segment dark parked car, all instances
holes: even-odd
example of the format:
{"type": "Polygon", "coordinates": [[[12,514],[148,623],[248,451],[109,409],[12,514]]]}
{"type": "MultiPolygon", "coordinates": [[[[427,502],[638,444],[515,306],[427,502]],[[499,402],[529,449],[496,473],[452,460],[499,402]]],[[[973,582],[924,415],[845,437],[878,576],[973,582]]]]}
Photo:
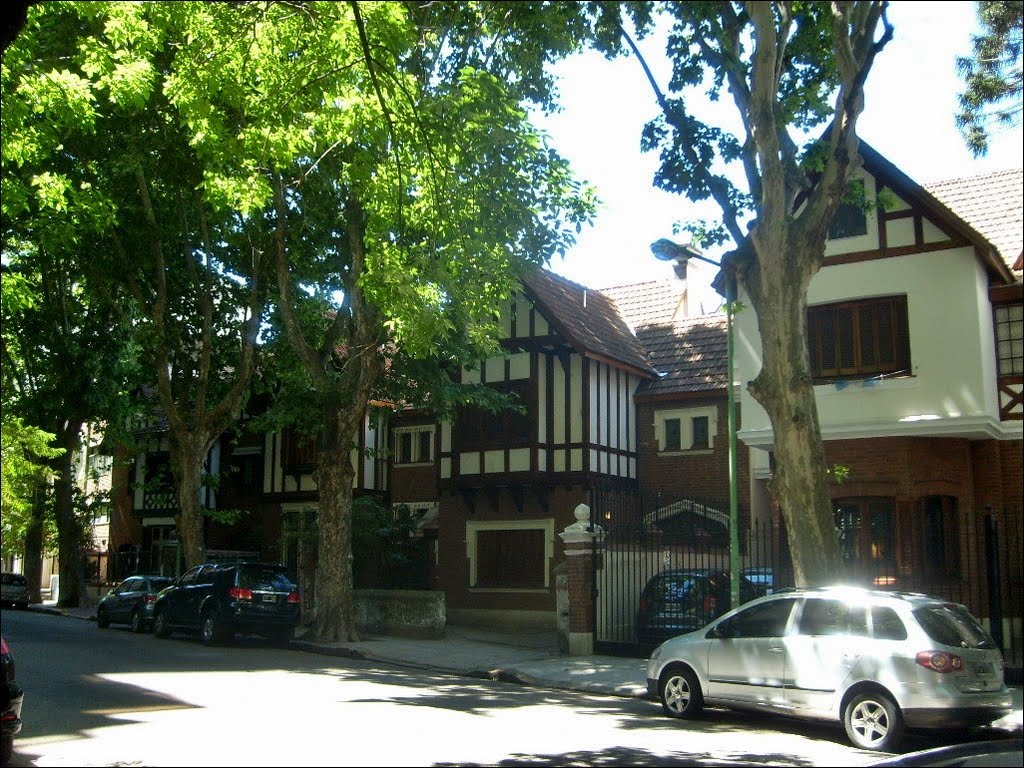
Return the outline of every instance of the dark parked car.
{"type": "Polygon", "coordinates": [[[0,602],[24,609],[28,607],[29,601],[27,580],[25,576],[21,574],[11,573],[5,573],[0,574],[0,602]]]}
{"type": "Polygon", "coordinates": [[[764,594],[771,594],[774,590],[775,586],[773,569],[769,566],[756,566],[744,568],[740,571],[741,575],[749,580],[754,584],[761,589],[764,594]]]}
{"type": "Polygon", "coordinates": [[[20,732],[22,725],[21,714],[24,694],[22,689],[16,681],[15,664],[6,640],[0,635],[0,666],[2,666],[3,676],[2,710],[0,710],[0,765],[5,765],[9,762],[13,749],[13,740],[15,735],[20,732]]]}
{"type": "MultiPolygon", "coordinates": [[[[681,569],[667,571],[657,574],[648,581],[641,594],[637,620],[638,639],[643,643],[660,642],[674,636],[699,629],[731,608],[731,591],[730,574],[726,571],[710,569],[681,569]]],[[[742,603],[763,595],[764,591],[744,577],[741,581],[740,598],[742,603]]]]}
{"type": "Polygon", "coordinates": [[[208,645],[229,640],[237,633],[261,635],[276,643],[286,643],[291,640],[300,618],[300,599],[294,576],[283,565],[260,563],[239,563],[235,564],[204,564],[192,568],[159,594],[154,606],[153,631],[159,637],[168,637],[174,629],[200,632],[202,642],[208,645]]]}
{"type": "Polygon", "coordinates": [[[106,628],[112,623],[129,623],[134,632],[142,632],[151,626],[156,598],[158,593],[174,581],[170,577],[150,575],[135,575],[124,580],[102,598],[97,607],[96,619],[99,628],[106,628]]]}

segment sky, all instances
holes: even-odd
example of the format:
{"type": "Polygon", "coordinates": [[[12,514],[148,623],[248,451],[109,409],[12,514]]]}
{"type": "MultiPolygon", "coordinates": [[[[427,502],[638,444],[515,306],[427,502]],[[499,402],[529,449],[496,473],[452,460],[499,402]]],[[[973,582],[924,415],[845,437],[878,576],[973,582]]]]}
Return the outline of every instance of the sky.
{"type": "MultiPolygon", "coordinates": [[[[658,113],[657,103],[638,63],[633,57],[610,62],[596,54],[577,54],[556,66],[562,111],[555,115],[534,118],[579,177],[594,185],[603,206],[592,226],[585,228],[566,257],[555,257],[549,267],[564,277],[592,288],[671,278],[671,264],[657,261],[650,252],[649,243],[663,237],[686,240],[673,234],[673,223],[720,217],[718,208],[709,204],[698,208],[682,197],[653,188],[658,155],[639,151],[642,126],[658,113]]],[[[953,120],[962,83],[956,73],[955,58],[970,53],[970,35],[978,30],[975,2],[920,2],[893,0],[888,11],[895,35],[876,60],[865,87],[865,109],[859,120],[858,135],[913,179],[921,183],[1021,167],[1024,142],[1020,125],[993,134],[988,155],[976,160],[967,149],[953,120]]],[[[700,283],[709,282],[715,268],[696,270],[690,261],[690,281],[712,311],[721,299],[700,283]]],[[[664,90],[669,69],[656,46],[641,46],[664,90]]],[[[728,94],[723,94],[728,117],[735,120],[735,108],[728,94]]]]}

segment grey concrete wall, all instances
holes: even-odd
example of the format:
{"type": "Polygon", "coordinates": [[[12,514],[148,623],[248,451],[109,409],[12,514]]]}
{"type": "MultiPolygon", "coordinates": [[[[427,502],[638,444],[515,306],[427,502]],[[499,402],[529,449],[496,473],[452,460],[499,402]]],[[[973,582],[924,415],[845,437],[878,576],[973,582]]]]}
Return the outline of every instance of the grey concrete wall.
{"type": "Polygon", "coordinates": [[[446,613],[445,593],[441,591],[385,590],[354,590],[354,608],[357,630],[371,633],[418,638],[441,638],[445,635],[446,613]]]}

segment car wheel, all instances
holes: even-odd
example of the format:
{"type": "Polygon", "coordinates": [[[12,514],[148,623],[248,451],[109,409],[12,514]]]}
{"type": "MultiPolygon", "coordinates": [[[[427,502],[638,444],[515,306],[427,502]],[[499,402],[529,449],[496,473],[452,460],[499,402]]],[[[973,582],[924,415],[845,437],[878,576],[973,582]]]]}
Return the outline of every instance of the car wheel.
{"type": "Polygon", "coordinates": [[[698,679],[692,670],[685,666],[678,665],[670,667],[663,672],[659,684],[659,697],[663,710],[668,716],[676,718],[693,718],[700,714],[703,707],[703,697],[698,679]]]}
{"type": "Polygon", "coordinates": [[[161,610],[156,612],[153,622],[153,631],[156,636],[160,638],[167,638],[171,634],[169,625],[164,611],[161,610]]]}
{"type": "Polygon", "coordinates": [[[223,633],[218,624],[218,617],[215,611],[208,611],[203,614],[201,628],[201,640],[204,645],[213,645],[221,641],[223,637],[223,633]]]}
{"type": "Polygon", "coordinates": [[[132,611],[130,619],[131,627],[132,631],[136,633],[142,633],[145,629],[145,623],[142,617],[140,610],[137,608],[132,611]]]}
{"type": "Polygon", "coordinates": [[[110,619],[105,609],[97,609],[97,626],[102,629],[109,627],[110,623],[110,619]]]}
{"type": "Polygon", "coordinates": [[[848,738],[857,747],[870,750],[892,752],[897,748],[903,736],[904,724],[901,712],[888,696],[880,692],[870,691],[859,694],[851,699],[844,710],[843,721],[848,738]]]}

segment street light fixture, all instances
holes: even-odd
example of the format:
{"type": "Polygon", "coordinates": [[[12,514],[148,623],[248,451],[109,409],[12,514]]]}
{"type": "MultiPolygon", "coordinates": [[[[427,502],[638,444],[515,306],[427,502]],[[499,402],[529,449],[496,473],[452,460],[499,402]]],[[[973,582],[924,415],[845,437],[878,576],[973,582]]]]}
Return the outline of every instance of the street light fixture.
{"type": "MultiPolygon", "coordinates": [[[[727,395],[729,487],[730,501],[729,517],[730,539],[731,607],[739,606],[741,580],[739,554],[738,488],[738,470],[736,434],[734,379],[734,345],[733,314],[737,291],[735,274],[731,269],[726,272],[727,368],[727,395]]],[[[698,249],[690,245],[682,245],[662,237],[650,245],[653,256],[662,261],[675,261],[674,270],[679,280],[685,280],[687,260],[693,258],[703,261],[721,269],[722,264],[707,257],[698,249]]]]}

